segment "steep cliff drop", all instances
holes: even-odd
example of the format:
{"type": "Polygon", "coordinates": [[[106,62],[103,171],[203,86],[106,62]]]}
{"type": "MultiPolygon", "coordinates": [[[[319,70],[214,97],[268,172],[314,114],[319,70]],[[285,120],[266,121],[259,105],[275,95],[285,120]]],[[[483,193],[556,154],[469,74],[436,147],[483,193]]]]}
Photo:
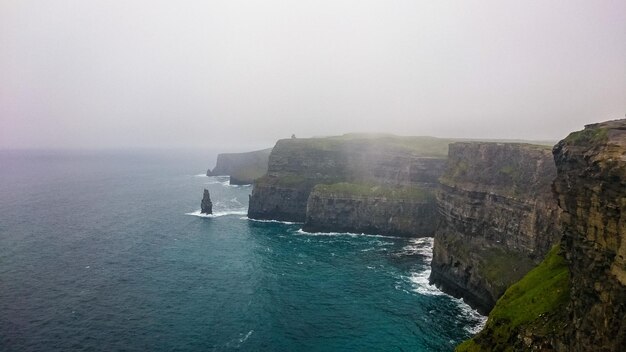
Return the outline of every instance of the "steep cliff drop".
{"type": "Polygon", "coordinates": [[[539,263],[559,237],[559,231],[555,220],[559,215],[557,204],[552,196],[551,185],[556,173],[550,147],[530,144],[506,143],[463,142],[450,144],[447,170],[440,179],[440,186],[437,197],[441,220],[436,232],[430,281],[454,296],[461,297],[484,314],[490,311],[497,300],[509,286],[519,280],[531,269],[539,263]]]}
{"type": "Polygon", "coordinates": [[[562,222],[564,231],[562,247],[571,273],[571,299],[568,309],[568,324],[562,343],[572,351],[624,351],[626,347],[626,119],[589,125],[582,131],[573,133],[555,147],[554,154],[559,174],[553,186],[564,214],[562,222]]]}
{"type": "Polygon", "coordinates": [[[211,200],[209,191],[206,189],[204,189],[203,197],[201,203],[201,213],[204,214],[212,214],[212,202],[211,200]]]}
{"type": "Polygon", "coordinates": [[[387,135],[365,135],[354,134],[335,137],[279,140],[270,155],[267,175],[256,181],[250,200],[248,217],[258,219],[304,222],[304,231],[336,231],[413,236],[432,236],[438,217],[433,193],[445,165],[448,140],[426,137],[403,137],[387,135]]]}
{"type": "Polygon", "coordinates": [[[583,131],[573,133],[556,145],[553,151],[558,175],[554,183],[554,192],[563,211],[561,219],[563,237],[560,246],[556,246],[541,264],[508,290],[492,311],[485,329],[472,339],[459,346],[456,351],[596,351],[617,352],[626,349],[626,119],[585,126],[583,131]]]}

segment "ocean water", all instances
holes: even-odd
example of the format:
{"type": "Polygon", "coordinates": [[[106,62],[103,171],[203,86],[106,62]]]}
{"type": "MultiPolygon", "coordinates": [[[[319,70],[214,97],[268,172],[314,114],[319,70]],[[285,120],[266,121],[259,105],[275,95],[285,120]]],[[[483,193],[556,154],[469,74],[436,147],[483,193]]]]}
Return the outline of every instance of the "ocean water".
{"type": "Polygon", "coordinates": [[[0,152],[0,351],[449,351],[482,325],[485,319],[461,302],[427,284],[432,248],[432,238],[412,239],[337,233],[304,233],[299,224],[253,221],[245,217],[250,186],[229,187],[227,178],[200,175],[212,162],[207,153],[107,152],[0,152]],[[216,215],[209,217],[198,216],[203,187],[210,189],[216,215]]]}

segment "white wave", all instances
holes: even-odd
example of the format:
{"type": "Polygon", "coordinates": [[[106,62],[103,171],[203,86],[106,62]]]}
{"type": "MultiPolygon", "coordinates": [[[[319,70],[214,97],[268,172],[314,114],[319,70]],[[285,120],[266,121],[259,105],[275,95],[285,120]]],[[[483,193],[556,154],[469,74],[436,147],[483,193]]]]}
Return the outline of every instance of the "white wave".
{"type": "Polygon", "coordinates": [[[194,177],[210,177],[205,174],[196,174],[198,175],[194,175],[194,177]]]}
{"type": "Polygon", "coordinates": [[[231,185],[229,181],[225,183],[227,184],[222,184],[226,187],[235,188],[248,188],[253,186],[251,184],[237,185],[231,185]]]}
{"type": "Polygon", "coordinates": [[[444,295],[446,294],[435,286],[429,283],[429,279],[431,271],[430,269],[426,269],[419,272],[412,272],[408,278],[411,283],[413,287],[413,291],[423,295],[435,296],[444,295]]]}
{"type": "Polygon", "coordinates": [[[361,237],[366,237],[389,238],[400,238],[398,237],[381,235],[377,235],[361,233],[361,234],[346,232],[309,232],[302,230],[304,229],[300,229],[295,232],[302,235],[317,236],[338,236],[361,237]]]}
{"type": "Polygon", "coordinates": [[[206,183],[205,183],[206,185],[219,184],[223,184],[223,181],[214,180],[206,183]]]}
{"type": "Polygon", "coordinates": [[[252,221],[256,222],[271,223],[277,223],[290,225],[297,224],[301,224],[303,223],[296,222],[282,221],[276,220],[272,220],[254,219],[246,217],[242,217],[239,219],[252,221]]]}
{"type": "Polygon", "coordinates": [[[239,343],[243,343],[251,336],[254,331],[255,330],[250,330],[245,336],[239,339],[239,343]]]}
{"type": "Polygon", "coordinates": [[[206,183],[204,183],[208,185],[215,184],[220,184],[225,187],[230,188],[247,188],[253,186],[251,185],[234,185],[230,184],[230,179],[223,180],[217,179],[216,179],[206,183]]]}
{"type": "Polygon", "coordinates": [[[235,210],[219,211],[215,212],[212,214],[207,214],[201,213],[201,209],[190,213],[186,213],[185,215],[189,215],[201,217],[206,218],[212,218],[230,215],[242,215],[247,214],[247,210],[243,209],[244,210],[235,210]]]}
{"type": "Polygon", "coordinates": [[[423,270],[410,273],[408,279],[411,283],[413,287],[413,291],[423,295],[447,295],[434,285],[429,284],[429,279],[431,272],[431,265],[433,254],[434,238],[430,237],[425,237],[423,238],[414,238],[410,239],[408,244],[402,248],[402,252],[397,253],[401,255],[413,255],[418,254],[424,256],[426,260],[424,264],[423,270]]]}
{"type": "Polygon", "coordinates": [[[461,314],[469,319],[473,323],[464,327],[467,332],[474,335],[481,331],[485,327],[488,317],[484,316],[474,309],[469,305],[462,299],[451,297],[452,300],[455,301],[461,310],[461,314]]]}
{"type": "Polygon", "coordinates": [[[463,316],[467,317],[472,323],[464,327],[470,334],[475,334],[482,330],[486,323],[487,317],[482,315],[466,303],[461,299],[453,297],[445,293],[435,286],[429,283],[429,279],[431,272],[431,265],[433,254],[434,238],[427,237],[425,238],[418,238],[410,239],[408,243],[402,250],[401,254],[418,254],[426,257],[426,262],[423,270],[410,273],[408,279],[411,283],[413,287],[413,291],[422,295],[439,296],[443,295],[447,296],[456,303],[461,310],[463,316]]]}
{"type": "Polygon", "coordinates": [[[433,253],[432,251],[434,244],[434,238],[430,237],[425,237],[423,238],[411,238],[406,246],[403,247],[401,252],[396,253],[396,255],[420,255],[426,258],[426,260],[429,264],[432,260],[433,253]]]}

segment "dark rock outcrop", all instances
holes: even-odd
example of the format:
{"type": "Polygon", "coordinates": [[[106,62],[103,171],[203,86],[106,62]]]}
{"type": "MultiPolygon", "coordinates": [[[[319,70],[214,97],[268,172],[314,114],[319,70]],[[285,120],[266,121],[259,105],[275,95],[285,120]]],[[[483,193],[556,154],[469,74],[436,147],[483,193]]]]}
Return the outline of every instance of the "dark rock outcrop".
{"type": "MultiPolygon", "coordinates": [[[[313,222],[309,225],[305,224],[305,228],[316,229],[350,231],[361,231],[362,227],[349,225],[359,223],[359,215],[354,217],[340,228],[334,228],[338,222],[335,214],[340,210],[372,214],[377,213],[377,221],[388,223],[390,217],[397,215],[401,218],[407,215],[406,211],[394,212],[392,207],[387,206],[387,211],[374,209],[382,205],[381,199],[375,200],[368,197],[352,197],[335,200],[332,193],[316,193],[316,197],[309,202],[310,194],[316,185],[328,185],[342,183],[365,184],[386,187],[418,187],[431,190],[435,187],[439,176],[443,172],[448,141],[429,137],[415,137],[346,135],[339,137],[301,139],[290,139],[278,141],[269,158],[268,174],[256,181],[250,200],[248,216],[252,218],[304,222],[308,220],[313,222]],[[307,214],[307,204],[311,206],[307,214]]],[[[367,225],[368,231],[393,230],[385,225],[380,227],[367,225]]],[[[436,217],[429,220],[436,224],[436,217]]]]}
{"type": "Polygon", "coordinates": [[[509,286],[520,279],[540,261],[560,236],[556,220],[560,213],[551,193],[551,182],[557,174],[549,147],[528,144],[504,143],[464,142],[450,145],[447,171],[440,179],[441,186],[437,194],[438,206],[442,218],[435,235],[434,255],[430,280],[452,295],[463,298],[484,313],[490,311],[497,300],[509,286]]]}
{"type": "Polygon", "coordinates": [[[262,150],[242,153],[223,153],[218,155],[215,168],[207,170],[207,176],[230,176],[230,183],[238,185],[251,184],[257,179],[263,176],[267,171],[269,154],[270,156],[271,148],[262,150]]]}
{"type": "Polygon", "coordinates": [[[206,214],[212,214],[212,202],[211,200],[209,191],[206,189],[204,189],[203,197],[201,203],[201,213],[206,214]]]}

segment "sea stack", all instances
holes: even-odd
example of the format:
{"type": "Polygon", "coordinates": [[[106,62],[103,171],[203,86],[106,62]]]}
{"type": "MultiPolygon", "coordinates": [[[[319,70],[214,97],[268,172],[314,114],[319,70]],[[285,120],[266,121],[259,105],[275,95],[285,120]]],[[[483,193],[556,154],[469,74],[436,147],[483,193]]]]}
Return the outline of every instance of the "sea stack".
{"type": "Polygon", "coordinates": [[[206,189],[204,189],[203,197],[201,203],[201,213],[204,214],[212,214],[212,204],[209,191],[206,189]]]}

